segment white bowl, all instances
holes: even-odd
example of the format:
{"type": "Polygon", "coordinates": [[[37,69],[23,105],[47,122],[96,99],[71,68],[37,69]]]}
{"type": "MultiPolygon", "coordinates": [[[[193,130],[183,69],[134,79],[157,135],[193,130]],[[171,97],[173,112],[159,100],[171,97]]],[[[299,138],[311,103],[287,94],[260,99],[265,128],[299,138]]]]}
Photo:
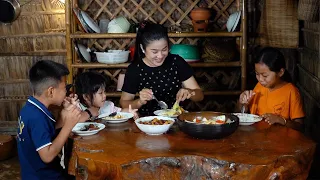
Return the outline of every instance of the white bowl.
{"type": "Polygon", "coordinates": [[[128,20],[124,17],[122,16],[120,16],[110,21],[110,23],[108,25],[108,33],[126,33],[128,32],[130,28],[130,24],[128,20]]]}
{"type": "Polygon", "coordinates": [[[149,135],[160,135],[167,132],[174,123],[176,121],[172,118],[161,116],[146,116],[148,117],[143,117],[136,120],[135,119],[135,123],[139,129],[149,135]],[[168,120],[172,121],[172,123],[163,125],[151,125],[141,124],[138,122],[143,122],[150,121],[155,118],[163,120],[168,120]]]}
{"type": "Polygon", "coordinates": [[[87,122],[83,123],[78,123],[73,127],[72,132],[77,135],[83,136],[87,136],[96,134],[100,131],[105,128],[105,125],[101,123],[87,122]],[[93,124],[98,127],[99,127],[99,129],[90,131],[81,131],[82,128],[87,125],[91,125],[89,124],[93,124]]]}
{"type": "Polygon", "coordinates": [[[236,28],[239,22],[241,14],[241,11],[237,11],[237,12],[232,13],[229,17],[226,25],[227,27],[228,32],[233,32],[236,28]]]}
{"type": "Polygon", "coordinates": [[[237,116],[238,116],[239,120],[239,125],[251,125],[262,120],[263,118],[257,115],[244,113],[232,113],[237,116]]]}
{"type": "Polygon", "coordinates": [[[97,57],[97,61],[101,63],[112,64],[124,63],[124,62],[128,61],[128,59],[130,51],[114,50],[110,50],[107,52],[95,52],[95,53],[97,57]]]}

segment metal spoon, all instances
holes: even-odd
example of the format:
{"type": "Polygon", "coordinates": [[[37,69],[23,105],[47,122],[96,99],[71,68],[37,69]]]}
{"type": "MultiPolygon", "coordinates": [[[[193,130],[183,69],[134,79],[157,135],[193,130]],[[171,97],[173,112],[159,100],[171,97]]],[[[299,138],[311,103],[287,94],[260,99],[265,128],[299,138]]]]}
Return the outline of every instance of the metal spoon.
{"type": "Polygon", "coordinates": [[[245,104],[242,104],[241,113],[244,114],[245,112],[245,104]]]}
{"type": "Polygon", "coordinates": [[[153,99],[154,99],[158,102],[159,106],[163,109],[168,109],[168,105],[163,101],[158,101],[157,99],[153,94],[153,99]]]}

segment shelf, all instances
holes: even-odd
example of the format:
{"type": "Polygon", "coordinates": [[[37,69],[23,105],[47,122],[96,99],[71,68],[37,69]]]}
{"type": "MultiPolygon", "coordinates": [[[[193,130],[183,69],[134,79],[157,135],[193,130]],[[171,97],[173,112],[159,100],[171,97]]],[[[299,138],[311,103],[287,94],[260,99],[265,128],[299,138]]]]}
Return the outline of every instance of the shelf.
{"type": "MultiPolygon", "coordinates": [[[[241,91],[206,91],[205,90],[204,95],[208,96],[211,95],[211,96],[214,95],[240,95],[241,93],[241,91]]],[[[121,92],[107,92],[106,95],[108,97],[119,97],[121,96],[121,92]]],[[[138,94],[135,95],[138,96],[138,94]]]]}
{"type": "MultiPolygon", "coordinates": [[[[240,37],[242,36],[242,32],[206,32],[200,33],[190,32],[188,33],[168,33],[169,37],[173,38],[175,37],[179,37],[183,38],[192,37],[240,37]]],[[[93,38],[97,39],[102,38],[134,38],[136,37],[136,33],[108,33],[104,34],[100,33],[75,33],[70,35],[71,38],[93,38]]]]}
{"type": "MultiPolygon", "coordinates": [[[[77,63],[70,65],[74,68],[112,68],[127,68],[130,63],[112,64],[94,63],[77,63]]],[[[237,61],[233,62],[221,62],[203,63],[205,62],[192,63],[188,64],[192,67],[196,67],[198,68],[202,67],[206,68],[211,67],[237,67],[241,66],[241,65],[240,61],[237,61]]]]}

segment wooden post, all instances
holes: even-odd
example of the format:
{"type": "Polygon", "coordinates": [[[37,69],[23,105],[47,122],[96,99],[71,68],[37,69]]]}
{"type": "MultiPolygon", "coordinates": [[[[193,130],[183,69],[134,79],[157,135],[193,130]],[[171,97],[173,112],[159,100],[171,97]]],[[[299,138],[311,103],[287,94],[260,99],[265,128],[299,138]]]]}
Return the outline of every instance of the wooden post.
{"type": "Polygon", "coordinates": [[[242,27],[241,28],[243,36],[241,37],[241,41],[240,45],[241,45],[240,49],[241,53],[241,89],[243,92],[246,88],[246,84],[247,72],[246,68],[247,64],[246,57],[247,59],[247,26],[246,1],[244,0],[242,2],[242,24],[241,22],[242,27]]]}
{"type": "Polygon", "coordinates": [[[65,13],[66,31],[66,43],[67,57],[66,55],[67,66],[70,72],[67,79],[67,83],[71,84],[72,83],[73,69],[71,65],[72,65],[72,48],[70,36],[71,30],[70,22],[71,16],[70,8],[71,0],[66,0],[65,3],[65,13]]]}

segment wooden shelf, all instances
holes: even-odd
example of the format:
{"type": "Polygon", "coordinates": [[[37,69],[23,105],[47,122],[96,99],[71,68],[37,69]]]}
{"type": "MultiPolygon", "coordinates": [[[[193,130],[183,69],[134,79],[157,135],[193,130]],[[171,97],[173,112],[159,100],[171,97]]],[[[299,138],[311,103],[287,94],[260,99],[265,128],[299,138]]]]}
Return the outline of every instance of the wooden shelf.
{"type": "MultiPolygon", "coordinates": [[[[241,93],[241,91],[205,91],[204,94],[205,95],[207,96],[212,95],[212,96],[215,95],[240,95],[241,93]]],[[[108,97],[119,97],[121,96],[121,92],[107,92],[106,95],[108,97]]],[[[138,96],[138,94],[135,95],[138,96]]]]}
{"type": "MultiPolygon", "coordinates": [[[[241,32],[206,32],[200,33],[190,32],[188,33],[168,33],[169,37],[173,37],[171,38],[178,37],[241,37],[243,33],[241,32]]],[[[136,37],[136,33],[104,33],[106,34],[98,33],[75,33],[70,35],[71,38],[93,38],[97,39],[102,38],[134,38],[136,37]]]]}
{"type": "MultiPolygon", "coordinates": [[[[130,63],[112,64],[94,63],[77,63],[70,65],[74,68],[95,68],[127,68],[130,63]]],[[[218,62],[206,63],[202,62],[194,63],[190,63],[190,66],[193,67],[199,68],[202,67],[206,68],[213,67],[237,67],[241,66],[241,65],[240,61],[236,61],[232,62],[218,62]]]]}

